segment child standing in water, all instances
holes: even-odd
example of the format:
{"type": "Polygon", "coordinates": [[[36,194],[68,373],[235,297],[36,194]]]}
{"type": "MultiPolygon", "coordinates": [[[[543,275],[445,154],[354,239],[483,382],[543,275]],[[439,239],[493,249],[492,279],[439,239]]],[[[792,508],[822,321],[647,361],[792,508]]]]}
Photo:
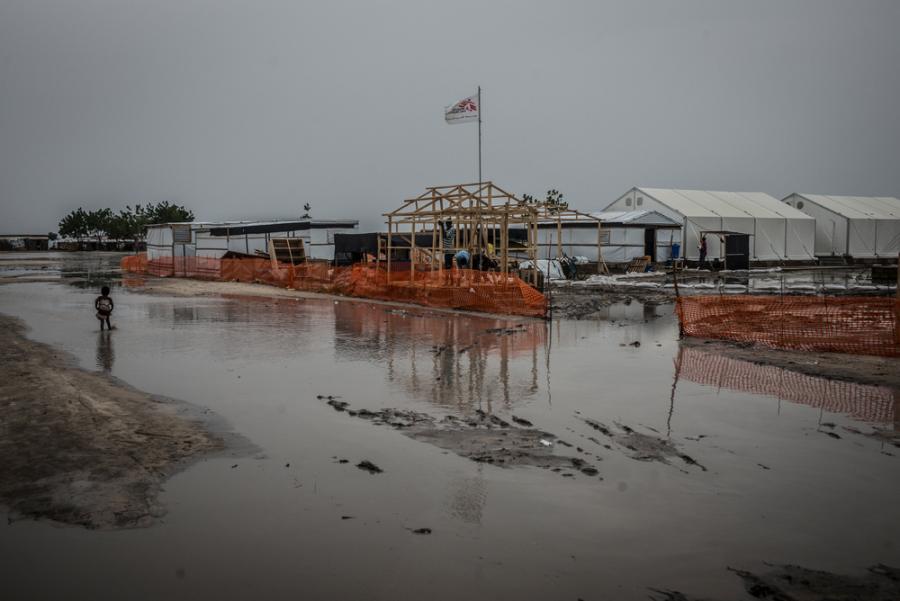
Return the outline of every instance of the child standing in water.
{"type": "Polygon", "coordinates": [[[110,316],[113,310],[114,306],[113,302],[109,295],[111,289],[107,286],[103,286],[101,289],[101,296],[97,297],[95,301],[96,316],[100,320],[101,332],[104,328],[104,322],[109,330],[113,329],[110,323],[110,316]]]}

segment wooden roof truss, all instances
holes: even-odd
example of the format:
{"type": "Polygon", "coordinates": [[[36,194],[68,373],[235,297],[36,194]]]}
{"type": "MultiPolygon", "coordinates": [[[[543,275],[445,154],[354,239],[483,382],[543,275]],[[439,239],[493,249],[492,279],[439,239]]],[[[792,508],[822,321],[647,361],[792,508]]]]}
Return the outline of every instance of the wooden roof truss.
{"type": "MultiPolygon", "coordinates": [[[[557,258],[562,258],[562,225],[571,222],[590,222],[598,224],[598,258],[602,271],[606,268],[600,253],[600,246],[602,222],[599,218],[573,209],[526,201],[490,182],[475,183],[429,187],[419,196],[404,200],[400,207],[385,214],[389,234],[400,233],[432,232],[433,243],[428,252],[416,252],[415,235],[410,237],[410,258],[415,262],[415,256],[426,256],[433,268],[443,269],[442,254],[467,250],[470,254],[485,253],[492,246],[503,275],[507,274],[510,261],[509,227],[519,225],[527,231],[524,253],[533,263],[538,257],[538,223],[553,222],[557,224],[557,258]],[[441,225],[448,220],[452,222],[455,233],[455,244],[449,248],[444,247],[441,225]]],[[[391,236],[388,236],[387,269],[391,271],[391,236]]]]}

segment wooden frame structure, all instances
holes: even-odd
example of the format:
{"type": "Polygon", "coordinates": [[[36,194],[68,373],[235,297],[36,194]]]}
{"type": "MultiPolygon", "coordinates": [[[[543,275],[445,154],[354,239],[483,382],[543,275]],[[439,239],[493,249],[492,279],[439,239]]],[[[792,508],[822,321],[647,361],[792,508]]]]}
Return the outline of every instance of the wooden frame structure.
{"type": "MultiPolygon", "coordinates": [[[[589,214],[540,202],[527,202],[489,182],[430,187],[417,197],[405,200],[399,208],[385,214],[388,232],[386,253],[387,273],[391,273],[392,249],[410,249],[410,281],[414,281],[415,263],[427,263],[431,269],[444,270],[443,254],[466,250],[472,255],[486,252],[491,244],[499,264],[499,270],[504,276],[508,274],[510,262],[510,226],[522,226],[527,231],[523,251],[533,265],[537,265],[538,253],[538,223],[557,222],[557,259],[562,258],[562,224],[573,221],[596,221],[598,232],[598,263],[606,270],[600,255],[602,220],[589,214]],[[444,248],[442,224],[451,219],[454,230],[454,245],[450,248],[444,248]],[[431,248],[416,249],[416,233],[432,233],[431,248]],[[391,245],[395,234],[409,234],[410,246],[391,245]],[[416,261],[423,256],[425,261],[416,261]]],[[[536,285],[536,269],[532,283],[536,285]]]]}

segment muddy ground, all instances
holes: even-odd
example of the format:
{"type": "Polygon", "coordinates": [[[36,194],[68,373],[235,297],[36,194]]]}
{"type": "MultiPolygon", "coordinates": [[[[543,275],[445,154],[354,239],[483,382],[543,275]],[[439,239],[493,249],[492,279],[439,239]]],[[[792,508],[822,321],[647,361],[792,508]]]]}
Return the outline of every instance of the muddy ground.
{"type": "MultiPolygon", "coordinates": [[[[863,575],[845,575],[810,569],[801,566],[771,564],[768,570],[756,572],[740,569],[728,568],[741,580],[747,594],[752,598],[775,601],[895,601],[900,598],[900,569],[880,564],[869,567],[863,575]]],[[[653,590],[650,598],[656,601],[714,601],[708,597],[694,597],[679,591],[665,590],[653,590]]]]}
{"type": "Polygon", "coordinates": [[[639,302],[647,306],[655,306],[674,303],[674,295],[662,290],[648,289],[624,290],[599,290],[582,287],[554,287],[549,293],[550,316],[555,319],[575,319],[579,320],[606,319],[606,311],[611,305],[639,302]]]}
{"type": "Polygon", "coordinates": [[[89,372],[73,366],[72,359],[59,350],[26,339],[21,321],[0,314],[0,495],[0,502],[11,508],[10,518],[44,518],[94,529],[146,527],[166,512],[157,499],[163,480],[193,459],[224,448],[223,438],[208,431],[204,424],[185,415],[185,408],[133,389],[102,373],[89,372]]]}
{"type": "Polygon", "coordinates": [[[390,408],[375,411],[354,408],[347,402],[331,396],[318,396],[319,400],[323,400],[337,411],[379,425],[387,425],[418,441],[430,444],[476,462],[490,464],[501,467],[530,466],[548,469],[570,478],[577,473],[596,477],[600,471],[585,457],[595,457],[593,453],[577,447],[551,433],[535,428],[528,420],[515,416],[508,421],[478,409],[464,418],[448,414],[441,418],[420,412],[390,408]],[[559,448],[571,449],[573,453],[559,452],[559,448]]]}

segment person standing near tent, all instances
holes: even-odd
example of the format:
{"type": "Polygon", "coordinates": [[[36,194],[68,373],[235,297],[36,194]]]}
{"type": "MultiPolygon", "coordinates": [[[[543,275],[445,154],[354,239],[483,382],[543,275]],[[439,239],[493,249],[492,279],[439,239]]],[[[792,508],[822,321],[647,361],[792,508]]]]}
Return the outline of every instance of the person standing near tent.
{"type": "Polygon", "coordinates": [[[699,264],[698,268],[702,268],[706,262],[707,252],[707,240],[705,235],[702,235],[699,244],[699,264]]]}
{"type": "Polygon", "coordinates": [[[452,269],[453,264],[455,237],[455,229],[450,219],[448,219],[441,224],[443,239],[444,263],[444,269],[452,269]]]}

